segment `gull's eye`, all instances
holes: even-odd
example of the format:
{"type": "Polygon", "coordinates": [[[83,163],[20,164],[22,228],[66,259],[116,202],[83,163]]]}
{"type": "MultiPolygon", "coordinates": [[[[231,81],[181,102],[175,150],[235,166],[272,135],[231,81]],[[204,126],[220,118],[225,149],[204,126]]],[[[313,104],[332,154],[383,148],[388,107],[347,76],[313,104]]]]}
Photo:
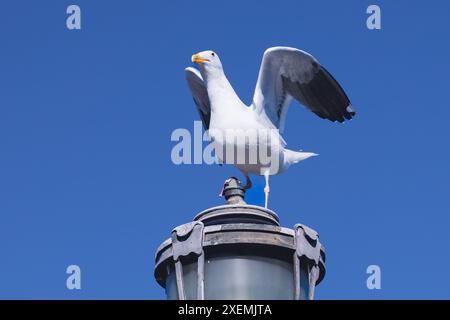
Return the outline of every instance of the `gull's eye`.
{"type": "Polygon", "coordinates": [[[212,51],[211,56],[215,56],[215,53],[213,52],[212,51]]]}

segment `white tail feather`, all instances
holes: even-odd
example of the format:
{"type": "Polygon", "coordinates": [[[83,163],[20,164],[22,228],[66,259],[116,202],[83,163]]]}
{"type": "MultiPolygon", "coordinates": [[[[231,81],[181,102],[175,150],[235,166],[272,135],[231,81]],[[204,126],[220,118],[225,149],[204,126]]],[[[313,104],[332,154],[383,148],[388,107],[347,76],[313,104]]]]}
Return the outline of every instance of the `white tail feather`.
{"type": "Polygon", "coordinates": [[[285,152],[285,159],[289,164],[293,164],[297,163],[306,159],[314,156],[318,156],[318,154],[309,152],[299,152],[286,149],[285,152]]]}

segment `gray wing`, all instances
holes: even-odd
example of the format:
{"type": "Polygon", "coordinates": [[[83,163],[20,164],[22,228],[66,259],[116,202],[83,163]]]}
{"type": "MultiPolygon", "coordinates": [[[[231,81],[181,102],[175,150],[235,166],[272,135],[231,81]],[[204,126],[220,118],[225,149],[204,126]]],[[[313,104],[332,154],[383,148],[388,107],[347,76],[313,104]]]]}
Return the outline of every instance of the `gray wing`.
{"type": "Polygon", "coordinates": [[[203,123],[205,130],[209,130],[210,118],[211,114],[210,103],[207,91],[201,75],[197,69],[191,67],[185,68],[186,79],[199,113],[201,119],[203,123]]]}
{"type": "Polygon", "coordinates": [[[286,112],[293,98],[297,100],[320,117],[328,120],[341,122],[352,119],[355,114],[351,107],[351,103],[343,89],[328,71],[311,55],[298,49],[286,47],[275,47],[267,50],[264,54],[253,99],[253,106],[259,114],[265,114],[274,125],[282,131],[284,127],[286,112]]]}

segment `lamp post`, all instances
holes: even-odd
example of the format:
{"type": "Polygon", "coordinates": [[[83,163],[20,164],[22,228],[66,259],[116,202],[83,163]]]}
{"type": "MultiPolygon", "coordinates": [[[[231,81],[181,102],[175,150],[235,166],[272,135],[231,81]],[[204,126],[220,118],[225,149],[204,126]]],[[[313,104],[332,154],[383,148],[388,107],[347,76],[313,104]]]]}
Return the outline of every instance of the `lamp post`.
{"type": "Polygon", "coordinates": [[[171,237],[162,243],[156,253],[154,275],[156,280],[166,291],[167,299],[183,300],[188,299],[241,299],[245,300],[264,299],[275,299],[292,300],[313,299],[315,286],[321,282],[325,274],[325,252],[315,231],[301,224],[295,225],[293,229],[281,227],[276,213],[262,207],[246,204],[244,200],[245,191],[237,178],[229,178],[225,184],[223,193],[227,204],[208,209],[196,215],[193,221],[177,227],[172,231],[171,237]]]}

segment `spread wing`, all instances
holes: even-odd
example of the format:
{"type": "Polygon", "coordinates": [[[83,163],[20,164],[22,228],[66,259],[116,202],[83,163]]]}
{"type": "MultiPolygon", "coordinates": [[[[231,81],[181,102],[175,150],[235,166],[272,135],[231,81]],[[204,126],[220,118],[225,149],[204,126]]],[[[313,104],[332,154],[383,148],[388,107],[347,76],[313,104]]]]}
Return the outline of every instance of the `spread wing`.
{"type": "Polygon", "coordinates": [[[312,55],[298,49],[286,47],[274,47],[267,50],[264,54],[253,98],[253,107],[257,113],[266,115],[269,119],[282,132],[284,128],[286,112],[291,102],[295,99],[320,117],[328,120],[342,122],[349,120],[355,115],[347,95],[339,84],[333,77],[312,55]]]}
{"type": "Polygon", "coordinates": [[[185,68],[186,79],[199,113],[201,119],[203,123],[205,130],[209,130],[210,118],[211,114],[210,103],[207,91],[201,75],[197,69],[191,67],[185,68]]]}

